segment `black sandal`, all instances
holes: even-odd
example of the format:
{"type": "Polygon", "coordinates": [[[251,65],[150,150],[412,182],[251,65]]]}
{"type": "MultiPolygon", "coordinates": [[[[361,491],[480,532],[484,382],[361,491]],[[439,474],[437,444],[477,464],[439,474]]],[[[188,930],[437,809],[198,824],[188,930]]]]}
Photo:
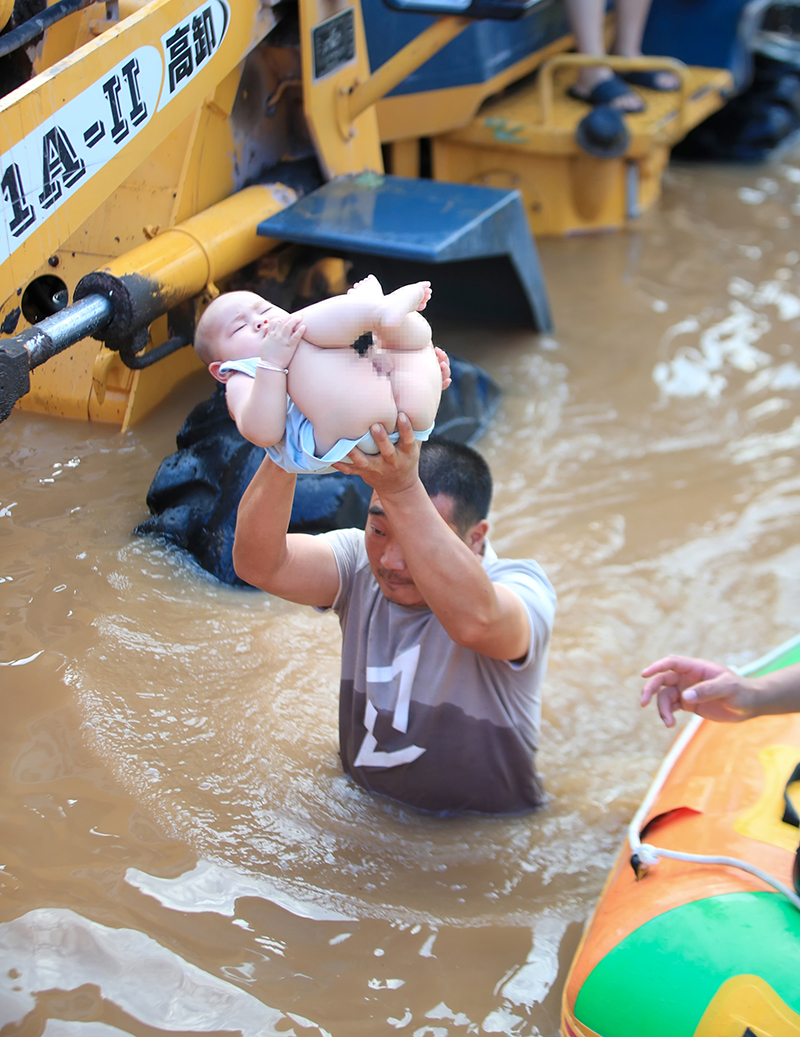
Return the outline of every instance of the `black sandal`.
{"type": "Polygon", "coordinates": [[[623,114],[637,114],[644,111],[646,107],[642,99],[623,82],[620,77],[614,75],[597,84],[588,95],[579,93],[574,86],[569,88],[567,92],[570,97],[595,107],[606,106],[611,107],[623,114]],[[612,103],[623,96],[634,96],[640,103],[641,107],[634,109],[623,108],[612,103]]]}
{"type": "Polygon", "coordinates": [[[678,79],[677,85],[672,87],[664,87],[658,85],[658,77],[663,74],[673,74],[669,69],[655,70],[635,71],[620,73],[620,78],[626,82],[636,86],[661,92],[674,92],[680,89],[680,80],[678,79]]]}

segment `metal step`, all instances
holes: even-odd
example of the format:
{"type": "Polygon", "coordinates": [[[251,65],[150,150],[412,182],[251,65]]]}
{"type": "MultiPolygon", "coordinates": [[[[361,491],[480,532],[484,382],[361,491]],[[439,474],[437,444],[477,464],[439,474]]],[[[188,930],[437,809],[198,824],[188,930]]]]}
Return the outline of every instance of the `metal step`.
{"type": "MultiPolygon", "coordinates": [[[[531,325],[543,332],[551,330],[551,317],[546,288],[519,191],[364,173],[336,178],[258,225],[259,235],[328,249],[344,255],[357,254],[379,258],[375,272],[393,279],[418,280],[428,276],[435,288],[430,315],[459,315],[467,319],[478,317],[531,325]]],[[[387,290],[398,285],[385,284],[387,290]]]]}

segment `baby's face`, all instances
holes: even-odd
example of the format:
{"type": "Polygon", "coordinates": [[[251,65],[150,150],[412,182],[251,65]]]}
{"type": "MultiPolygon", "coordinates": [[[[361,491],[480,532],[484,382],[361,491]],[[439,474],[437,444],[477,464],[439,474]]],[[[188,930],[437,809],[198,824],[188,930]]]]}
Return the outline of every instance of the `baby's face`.
{"type": "Polygon", "coordinates": [[[218,299],[219,312],[216,317],[215,352],[218,358],[225,360],[241,359],[259,356],[262,344],[268,329],[267,315],[271,306],[266,301],[254,293],[244,292],[235,292],[218,299]]]}

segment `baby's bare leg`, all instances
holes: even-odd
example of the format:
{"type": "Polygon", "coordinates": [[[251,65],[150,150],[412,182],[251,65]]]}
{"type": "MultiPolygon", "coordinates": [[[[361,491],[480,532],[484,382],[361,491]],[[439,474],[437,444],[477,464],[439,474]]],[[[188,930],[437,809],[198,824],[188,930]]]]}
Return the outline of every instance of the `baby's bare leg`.
{"type": "Polygon", "coordinates": [[[427,319],[419,312],[415,311],[407,314],[400,324],[395,327],[381,327],[378,333],[378,340],[381,347],[390,351],[399,350],[419,350],[431,345],[432,341],[431,329],[427,319]]]}
{"type": "MultiPolygon", "coordinates": [[[[386,296],[372,290],[358,290],[313,304],[297,312],[306,327],[306,339],[314,345],[324,348],[339,348],[350,345],[367,332],[394,329],[412,312],[424,306],[430,296],[429,282],[420,282],[415,285],[405,286],[386,296]]],[[[420,348],[418,345],[404,348],[420,348]]]]}
{"type": "Polygon", "coordinates": [[[388,329],[398,327],[410,313],[424,309],[431,296],[430,282],[422,281],[410,285],[404,286],[384,297],[381,315],[379,321],[381,329],[388,329]]]}
{"type": "Polygon", "coordinates": [[[348,290],[347,294],[350,295],[361,292],[371,293],[374,298],[380,299],[384,297],[384,293],[381,285],[377,278],[372,273],[361,280],[353,284],[348,290]]]}
{"type": "Polygon", "coordinates": [[[407,415],[415,431],[424,431],[433,424],[438,407],[442,389],[442,377],[438,360],[432,346],[425,349],[407,351],[395,350],[389,352],[393,366],[390,376],[397,411],[407,415]]]}

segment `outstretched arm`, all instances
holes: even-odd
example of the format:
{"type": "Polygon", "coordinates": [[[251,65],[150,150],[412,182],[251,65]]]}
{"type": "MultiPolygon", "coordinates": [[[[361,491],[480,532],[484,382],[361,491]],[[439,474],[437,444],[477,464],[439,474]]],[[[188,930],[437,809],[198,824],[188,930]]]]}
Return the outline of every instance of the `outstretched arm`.
{"type": "Polygon", "coordinates": [[[323,539],[311,535],[287,533],[295,490],[296,476],[288,473],[266,458],[243,495],[238,510],[233,553],[233,563],[237,575],[249,584],[282,598],[302,604],[320,607],[331,607],[339,590],[339,575],[332,549],[323,539]]]}
{"type": "Polygon", "coordinates": [[[231,377],[226,390],[226,399],[229,410],[243,436],[257,446],[267,447],[279,443],[284,434],[286,419],[287,368],[305,332],[305,327],[299,317],[293,315],[272,319],[262,345],[259,363],[254,380],[246,376],[231,377]]]}
{"type": "Polygon", "coordinates": [[[679,710],[696,713],[708,719],[723,722],[737,722],[761,715],[786,713],[800,711],[800,663],[757,678],[748,679],[717,663],[689,657],[670,656],[649,665],[641,674],[647,679],[641,694],[641,705],[646,706],[655,696],[659,713],[667,728],[675,725],[674,713],[679,710]]]}

